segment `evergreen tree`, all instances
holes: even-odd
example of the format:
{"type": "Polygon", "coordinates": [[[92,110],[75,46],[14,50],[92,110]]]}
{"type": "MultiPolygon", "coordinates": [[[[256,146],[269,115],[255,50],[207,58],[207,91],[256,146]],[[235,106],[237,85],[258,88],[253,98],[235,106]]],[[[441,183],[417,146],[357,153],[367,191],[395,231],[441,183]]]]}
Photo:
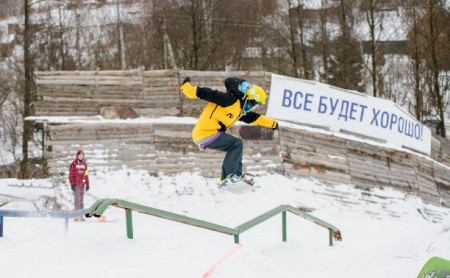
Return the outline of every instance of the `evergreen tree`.
{"type": "Polygon", "coordinates": [[[347,89],[354,90],[361,92],[365,91],[363,84],[362,67],[363,69],[363,60],[359,42],[354,38],[341,35],[336,40],[334,43],[335,47],[332,47],[332,54],[329,59],[328,68],[328,78],[329,84],[347,89]]]}

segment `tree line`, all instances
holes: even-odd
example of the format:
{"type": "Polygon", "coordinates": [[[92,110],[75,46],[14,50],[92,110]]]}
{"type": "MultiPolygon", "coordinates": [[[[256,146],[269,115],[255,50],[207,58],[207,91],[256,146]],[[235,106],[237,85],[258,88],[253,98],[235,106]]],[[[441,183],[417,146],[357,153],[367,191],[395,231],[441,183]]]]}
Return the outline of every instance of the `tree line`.
{"type": "Polygon", "coordinates": [[[9,24],[7,34],[0,34],[0,38],[14,35],[14,39],[1,43],[0,52],[0,138],[5,149],[20,165],[20,176],[25,178],[30,144],[38,142],[31,123],[22,119],[34,114],[35,88],[33,71],[70,70],[120,70],[141,68],[146,70],[174,68],[197,70],[262,70],[304,79],[315,80],[379,97],[388,98],[405,108],[420,121],[435,119],[439,121],[438,132],[444,138],[446,134],[444,118],[449,117],[450,34],[449,13],[445,0],[408,0],[404,1],[382,0],[318,0],[314,1],[294,0],[133,0],[89,1],[35,0],[22,0],[20,6],[16,0],[5,0],[1,2],[0,17],[17,16],[17,24],[9,24]]]}

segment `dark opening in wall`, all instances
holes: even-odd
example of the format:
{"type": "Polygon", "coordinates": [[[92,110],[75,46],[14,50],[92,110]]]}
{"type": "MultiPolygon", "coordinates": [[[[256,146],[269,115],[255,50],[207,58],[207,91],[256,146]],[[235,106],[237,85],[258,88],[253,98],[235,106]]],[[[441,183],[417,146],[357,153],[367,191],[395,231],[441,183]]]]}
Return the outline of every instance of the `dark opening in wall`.
{"type": "Polygon", "coordinates": [[[274,138],[274,131],[270,129],[264,127],[254,126],[241,126],[239,132],[241,138],[245,140],[273,140],[274,138]]]}

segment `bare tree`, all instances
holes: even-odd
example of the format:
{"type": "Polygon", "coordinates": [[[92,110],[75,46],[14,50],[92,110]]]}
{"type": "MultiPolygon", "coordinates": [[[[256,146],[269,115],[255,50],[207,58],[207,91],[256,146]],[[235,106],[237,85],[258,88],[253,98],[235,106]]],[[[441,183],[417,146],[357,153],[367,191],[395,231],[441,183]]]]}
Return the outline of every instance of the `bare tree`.
{"type": "Polygon", "coordinates": [[[59,50],[61,62],[61,70],[66,70],[65,62],[66,58],[65,43],[64,30],[63,19],[63,15],[64,11],[62,10],[63,6],[62,3],[58,3],[57,8],[58,6],[58,25],[59,33],[58,31],[59,39],[59,43],[60,45],[59,50]]]}
{"type": "Polygon", "coordinates": [[[382,95],[378,87],[383,85],[382,73],[381,70],[383,65],[384,57],[382,49],[379,45],[379,39],[382,34],[383,28],[383,14],[384,13],[380,12],[385,2],[381,0],[362,0],[360,8],[363,12],[365,20],[369,28],[369,37],[370,49],[369,53],[370,59],[370,66],[365,64],[367,68],[371,78],[372,88],[372,95],[375,97],[382,95]]]}
{"type": "Polygon", "coordinates": [[[27,167],[28,163],[28,142],[32,139],[33,131],[33,123],[26,120],[26,117],[33,115],[33,101],[32,90],[34,86],[33,73],[33,63],[32,58],[30,54],[30,20],[29,22],[30,14],[30,5],[29,0],[24,0],[24,22],[23,39],[24,61],[24,82],[23,95],[24,99],[23,106],[23,125],[22,148],[22,154],[23,156],[20,165],[20,169],[19,178],[26,178],[27,167]]]}
{"type": "MultiPolygon", "coordinates": [[[[14,161],[15,167],[20,160],[20,152],[18,152],[18,147],[20,147],[22,134],[21,125],[22,118],[21,111],[23,108],[20,106],[21,102],[11,93],[6,100],[7,102],[5,106],[0,109],[0,139],[3,147],[2,149],[11,155],[14,161]]],[[[2,161],[2,164],[5,164],[5,162],[10,163],[10,161],[2,161]]]]}
{"type": "Polygon", "coordinates": [[[115,0],[117,17],[116,26],[117,24],[117,45],[118,53],[117,51],[118,61],[119,66],[120,64],[120,69],[124,70],[126,67],[125,46],[123,28],[123,24],[121,18],[121,10],[119,2],[119,0],[115,0]]]}
{"type": "Polygon", "coordinates": [[[299,70],[299,60],[297,46],[297,22],[296,18],[297,14],[296,13],[295,14],[293,9],[292,0],[288,0],[288,24],[287,26],[289,31],[289,35],[290,51],[288,51],[288,53],[292,60],[292,76],[296,77],[300,77],[299,70]]]}
{"type": "Polygon", "coordinates": [[[329,81],[329,67],[330,51],[329,47],[330,41],[330,35],[328,30],[327,25],[330,21],[329,17],[329,13],[331,9],[331,6],[328,0],[321,0],[320,5],[318,16],[318,27],[315,31],[315,42],[314,47],[315,53],[320,59],[320,63],[317,71],[321,81],[328,83],[329,81]]]}
{"type": "Polygon", "coordinates": [[[311,61],[312,61],[312,53],[309,53],[306,41],[306,29],[305,25],[307,20],[304,11],[304,6],[300,0],[295,1],[291,0],[287,0],[287,11],[280,8],[280,15],[282,27],[279,32],[285,51],[289,59],[285,62],[289,63],[289,70],[285,70],[292,76],[310,79],[313,77],[311,61]],[[283,30],[285,28],[287,32],[283,30]]]}
{"type": "MultiPolygon", "coordinates": [[[[450,22],[448,12],[440,11],[439,8],[439,0],[429,0],[427,4],[427,10],[429,34],[428,39],[429,56],[428,57],[427,62],[432,72],[432,88],[431,92],[437,106],[441,123],[441,133],[442,137],[446,138],[445,116],[444,101],[439,81],[439,77],[440,71],[443,67],[442,62],[438,60],[439,50],[442,46],[448,50],[448,44],[440,46],[439,35],[450,30],[448,26],[450,22]]],[[[447,43],[449,42],[447,34],[447,43]]]]}
{"type": "Polygon", "coordinates": [[[419,25],[419,20],[423,15],[423,10],[420,6],[420,1],[416,0],[412,0],[406,8],[404,21],[408,26],[410,30],[408,37],[408,52],[412,66],[412,76],[414,96],[415,103],[414,106],[415,117],[421,122],[423,118],[424,108],[424,89],[422,85],[423,83],[423,77],[424,72],[422,62],[424,58],[420,50],[421,47],[419,38],[420,34],[419,25]]]}
{"type": "Polygon", "coordinates": [[[445,92],[448,91],[448,70],[450,70],[450,63],[448,57],[450,41],[449,35],[450,31],[450,27],[449,12],[445,10],[443,1],[433,0],[424,1],[410,0],[405,17],[405,20],[410,28],[408,36],[409,54],[411,58],[412,66],[415,102],[414,110],[417,118],[421,120],[428,115],[437,115],[440,121],[439,129],[441,135],[445,137],[446,133],[445,126],[445,112],[448,106],[448,99],[445,98],[445,92]]]}
{"type": "Polygon", "coordinates": [[[298,0],[297,2],[298,4],[296,11],[297,10],[299,37],[300,50],[302,61],[302,71],[301,76],[306,79],[310,79],[314,76],[313,75],[311,68],[311,60],[310,56],[312,56],[308,53],[307,52],[307,48],[305,34],[305,26],[306,20],[304,12],[304,7],[302,3],[301,5],[301,0],[298,0]]]}
{"type": "Polygon", "coordinates": [[[330,76],[329,80],[330,84],[340,87],[364,92],[364,87],[362,83],[362,67],[363,63],[362,58],[362,53],[360,43],[356,39],[353,34],[354,20],[352,12],[352,7],[353,1],[345,0],[338,0],[337,4],[338,4],[336,11],[339,23],[340,33],[333,43],[334,45],[333,50],[330,56],[328,73],[329,72],[330,76]]]}
{"type": "Polygon", "coordinates": [[[18,1],[16,0],[2,0],[1,3],[2,8],[0,10],[0,17],[16,16],[20,14],[22,9],[22,7],[16,3],[18,1]]]}
{"type": "MultiPolygon", "coordinates": [[[[261,24],[264,12],[275,5],[267,0],[258,1],[257,5],[248,1],[238,0],[229,2],[216,0],[185,0],[173,1],[159,1],[153,10],[154,27],[157,31],[155,40],[160,42],[159,49],[164,50],[164,37],[166,33],[166,50],[168,51],[168,40],[173,50],[176,65],[184,69],[211,70],[222,70],[232,61],[233,67],[239,68],[245,61],[243,54],[250,42],[257,44],[264,39],[260,34],[265,25],[261,24]]],[[[165,52],[168,56],[170,52],[165,52]]]]}
{"type": "MultiPolygon", "coordinates": [[[[205,27],[207,23],[204,20],[206,11],[202,10],[199,0],[192,0],[188,5],[184,6],[184,11],[189,18],[191,44],[191,48],[178,48],[183,52],[183,57],[187,60],[189,64],[189,68],[194,69],[200,69],[199,65],[201,57],[200,51],[203,46],[207,44],[206,38],[212,38],[211,34],[206,34],[206,29],[205,27]]],[[[166,22],[164,19],[164,26],[166,26],[166,22]]]]}

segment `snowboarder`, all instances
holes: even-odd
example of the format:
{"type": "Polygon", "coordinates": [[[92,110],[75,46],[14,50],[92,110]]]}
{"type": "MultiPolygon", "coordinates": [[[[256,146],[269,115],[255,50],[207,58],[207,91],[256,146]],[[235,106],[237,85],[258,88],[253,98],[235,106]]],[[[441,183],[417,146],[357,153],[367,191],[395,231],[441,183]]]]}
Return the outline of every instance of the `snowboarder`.
{"type": "MultiPolygon", "coordinates": [[[[76,159],[71,163],[69,173],[69,180],[72,190],[74,194],[74,200],[75,210],[79,210],[84,209],[84,190],[89,191],[89,184],[88,169],[83,150],[77,150],[76,155],[76,159]]],[[[79,221],[83,221],[85,218],[79,217],[74,220],[79,221]]]]}
{"type": "Polygon", "coordinates": [[[211,149],[226,152],[222,166],[219,187],[225,186],[242,181],[250,185],[254,184],[253,178],[248,177],[242,173],[242,164],[243,144],[242,140],[226,133],[226,129],[230,127],[238,120],[246,123],[265,127],[273,129],[278,129],[278,125],[277,121],[267,116],[259,114],[253,111],[259,106],[265,104],[266,95],[263,89],[259,86],[250,84],[246,80],[237,78],[227,78],[224,83],[226,88],[226,93],[206,87],[191,86],[191,77],[186,77],[184,80],[180,89],[188,98],[193,99],[199,98],[209,102],[204,109],[198,120],[193,130],[192,135],[193,141],[198,145],[200,150],[211,149]]]}

